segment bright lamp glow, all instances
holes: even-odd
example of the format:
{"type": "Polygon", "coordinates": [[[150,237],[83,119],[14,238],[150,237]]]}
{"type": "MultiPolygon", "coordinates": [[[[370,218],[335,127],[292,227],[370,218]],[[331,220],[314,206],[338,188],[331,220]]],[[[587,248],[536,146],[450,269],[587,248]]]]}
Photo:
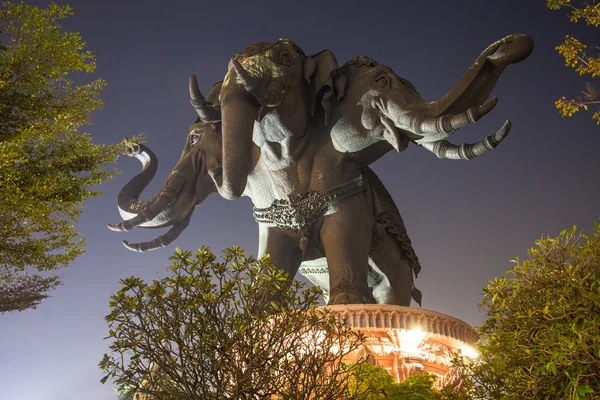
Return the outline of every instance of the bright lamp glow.
{"type": "Polygon", "coordinates": [[[421,355],[423,351],[422,351],[421,347],[422,343],[428,334],[418,327],[411,329],[407,330],[403,330],[400,334],[400,350],[404,353],[412,355],[421,355]]]}
{"type": "Polygon", "coordinates": [[[463,355],[464,355],[467,357],[475,359],[479,357],[479,354],[473,347],[466,345],[461,349],[463,355]]]}

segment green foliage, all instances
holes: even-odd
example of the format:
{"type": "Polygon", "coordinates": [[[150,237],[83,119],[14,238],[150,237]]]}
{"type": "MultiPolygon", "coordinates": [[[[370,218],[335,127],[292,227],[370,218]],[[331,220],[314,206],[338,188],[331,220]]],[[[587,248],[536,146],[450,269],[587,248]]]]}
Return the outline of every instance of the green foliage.
{"type": "MultiPolygon", "coordinates": [[[[589,46],[581,42],[573,36],[567,35],[565,41],[555,48],[564,57],[566,66],[575,69],[579,75],[589,75],[593,78],[600,76],[600,56],[597,52],[599,46],[595,45],[589,46]]],[[[600,3],[596,0],[581,2],[576,6],[571,3],[571,0],[547,0],[547,7],[554,10],[566,7],[571,9],[570,21],[576,23],[582,20],[588,25],[596,27],[600,27],[600,3]]],[[[573,98],[562,97],[554,103],[562,116],[570,117],[581,109],[588,111],[590,106],[600,104],[600,100],[594,85],[588,82],[581,92],[581,96],[573,98]]],[[[592,114],[592,118],[600,125],[600,109],[592,114]]]]}
{"type": "Polygon", "coordinates": [[[363,363],[355,368],[353,373],[349,376],[349,393],[357,398],[357,400],[370,400],[387,399],[395,383],[393,378],[384,368],[379,365],[375,366],[369,363],[363,363]],[[361,396],[357,395],[362,392],[361,396]]]}
{"type": "Polygon", "coordinates": [[[391,392],[391,399],[396,399],[400,400],[403,399],[426,400],[440,400],[444,399],[443,394],[432,386],[437,378],[434,374],[426,373],[420,373],[409,377],[404,381],[396,385],[391,392]]]}
{"type": "Polygon", "coordinates": [[[99,365],[104,372],[103,383],[112,378],[121,391],[134,387],[140,392],[162,399],[338,399],[346,392],[347,382],[346,377],[355,367],[346,368],[341,361],[344,356],[358,348],[365,338],[354,332],[346,323],[325,309],[316,306],[322,291],[317,288],[304,289],[302,283],[290,279],[266,257],[260,260],[249,259],[240,248],[226,249],[221,261],[206,248],[199,249],[193,257],[191,252],[176,249],[168,276],[148,284],[139,278],[131,277],[121,280],[122,287],[110,300],[111,313],[105,318],[109,326],[110,354],[105,354],[99,365]]]}
{"type": "Polygon", "coordinates": [[[44,9],[23,4],[4,3],[0,13],[0,174],[0,312],[35,308],[60,281],[55,271],[66,266],[84,251],[84,241],[74,226],[81,212],[85,200],[101,193],[87,189],[111,178],[115,172],[101,169],[106,164],[112,162],[125,150],[126,142],[115,145],[93,144],[90,135],[77,132],[81,127],[90,123],[90,113],[103,105],[98,95],[105,84],[100,78],[83,85],[77,85],[70,78],[73,73],[91,73],[95,70],[94,55],[85,49],[85,44],[77,33],[62,32],[59,22],[73,14],[70,7],[53,4],[44,9]]]}
{"type": "Polygon", "coordinates": [[[417,400],[434,400],[455,399],[451,392],[449,396],[440,391],[433,387],[437,377],[429,373],[422,373],[411,376],[401,383],[396,383],[392,377],[383,367],[374,365],[367,363],[363,363],[355,368],[350,377],[349,393],[358,400],[402,400],[406,399],[417,400]]]}
{"type": "Polygon", "coordinates": [[[135,398],[136,391],[136,387],[134,386],[126,386],[121,388],[119,389],[121,390],[115,390],[118,399],[121,400],[141,400],[138,395],[138,399],[135,398]]]}
{"type": "Polygon", "coordinates": [[[539,399],[554,398],[579,400],[597,398],[600,394],[600,225],[596,224],[594,233],[588,236],[577,232],[576,228],[564,231],[556,238],[544,237],[536,242],[536,247],[528,250],[529,257],[526,261],[515,260],[515,266],[507,271],[503,277],[492,280],[484,290],[483,308],[487,313],[487,320],[478,329],[482,339],[478,349],[481,356],[478,362],[463,361],[461,365],[472,379],[470,392],[478,398],[501,399],[539,399]]]}

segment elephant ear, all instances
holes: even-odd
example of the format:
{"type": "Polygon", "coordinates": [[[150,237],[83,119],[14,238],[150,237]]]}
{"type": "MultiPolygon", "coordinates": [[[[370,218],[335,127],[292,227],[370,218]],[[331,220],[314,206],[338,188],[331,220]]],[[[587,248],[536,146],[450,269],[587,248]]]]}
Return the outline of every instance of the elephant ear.
{"type": "Polygon", "coordinates": [[[338,99],[343,96],[346,84],[346,77],[341,72],[334,54],[328,50],[324,50],[309,57],[305,60],[304,76],[309,85],[309,109],[312,117],[315,113],[316,105],[320,98],[321,105],[325,111],[325,121],[328,126],[334,99],[333,95],[336,94],[338,99]]]}

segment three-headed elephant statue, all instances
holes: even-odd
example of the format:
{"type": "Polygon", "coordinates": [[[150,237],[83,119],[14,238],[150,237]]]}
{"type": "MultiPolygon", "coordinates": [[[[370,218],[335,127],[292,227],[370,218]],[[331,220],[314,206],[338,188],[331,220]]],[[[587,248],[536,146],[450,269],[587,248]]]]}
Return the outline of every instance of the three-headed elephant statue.
{"type": "MultiPolygon", "coordinates": [[[[528,57],[534,45],[527,35],[511,35],[495,43],[483,52],[450,92],[437,101],[425,102],[410,82],[398,76],[389,68],[368,57],[356,57],[340,68],[333,54],[327,50],[308,57],[292,40],[284,39],[270,43],[256,43],[233,57],[223,82],[204,99],[193,76],[190,80],[190,99],[201,121],[191,130],[211,131],[220,136],[221,147],[212,158],[217,162],[184,162],[188,154],[196,154],[193,146],[186,152],[158,197],[150,201],[130,220],[111,226],[116,230],[127,230],[134,226],[142,226],[179,207],[188,217],[203,195],[193,197],[187,208],[175,204],[184,194],[178,195],[195,181],[199,190],[209,174],[216,191],[228,200],[249,195],[254,205],[254,215],[259,227],[259,257],[269,253],[276,264],[292,276],[299,270],[312,281],[323,286],[329,294],[329,304],[378,303],[409,305],[411,296],[420,303],[420,292],[414,288],[413,276],[420,268],[400,215],[389,193],[368,166],[393,149],[403,152],[411,141],[442,158],[469,160],[493,149],[506,137],[510,128],[509,121],[497,132],[476,143],[457,146],[448,141],[448,137],[463,126],[476,122],[494,108],[497,98],[486,101],[504,68],[528,57]]],[[[140,204],[135,196],[127,195],[131,204],[140,204]]],[[[135,248],[139,250],[151,249],[151,245],[141,244],[135,248]]],[[[201,148],[203,133],[197,142],[201,148]]]]}
{"type": "MultiPolygon", "coordinates": [[[[220,167],[222,153],[220,123],[207,123],[199,120],[190,126],[182,157],[159,193],[148,200],[138,201],[139,197],[156,172],[157,158],[149,148],[143,145],[133,145],[129,154],[142,162],[142,171],[127,183],[119,195],[118,203],[121,216],[126,220],[118,224],[109,224],[109,228],[116,231],[127,231],[135,227],[150,228],[172,227],[167,233],[147,242],[135,243],[124,240],[123,245],[133,251],[144,252],[165,247],[178,237],[187,226],[194,208],[210,194],[216,192],[216,187],[209,174],[220,167]],[[165,207],[165,195],[174,199],[165,207]],[[173,175],[182,175],[178,181],[174,181],[173,175]]],[[[373,215],[378,223],[372,237],[368,284],[376,301],[383,304],[410,304],[411,293],[420,304],[420,292],[413,288],[412,271],[417,274],[421,267],[412,247],[396,205],[384,186],[374,173],[366,166],[364,173],[369,193],[372,197],[373,215]]],[[[310,257],[303,260],[300,272],[314,283],[323,287],[327,297],[329,293],[328,266],[326,257],[310,257]]],[[[251,173],[248,179],[249,183],[261,177],[251,173]]],[[[255,151],[253,158],[261,155],[255,151]]]]}

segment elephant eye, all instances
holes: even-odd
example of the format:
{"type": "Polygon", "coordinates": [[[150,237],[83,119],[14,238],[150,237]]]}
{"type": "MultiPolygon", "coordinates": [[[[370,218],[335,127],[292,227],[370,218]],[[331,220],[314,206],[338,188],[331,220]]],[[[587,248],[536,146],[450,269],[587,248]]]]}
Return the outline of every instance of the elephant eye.
{"type": "Polygon", "coordinates": [[[201,133],[197,131],[193,130],[195,131],[190,132],[189,137],[190,144],[192,145],[196,144],[199,140],[201,136],[201,133]]]}
{"type": "Polygon", "coordinates": [[[292,61],[290,55],[287,53],[282,53],[280,57],[280,62],[283,64],[288,65],[292,63],[292,61]]]}
{"type": "Polygon", "coordinates": [[[375,80],[376,84],[381,87],[389,87],[389,81],[386,76],[381,76],[375,80]]]}

